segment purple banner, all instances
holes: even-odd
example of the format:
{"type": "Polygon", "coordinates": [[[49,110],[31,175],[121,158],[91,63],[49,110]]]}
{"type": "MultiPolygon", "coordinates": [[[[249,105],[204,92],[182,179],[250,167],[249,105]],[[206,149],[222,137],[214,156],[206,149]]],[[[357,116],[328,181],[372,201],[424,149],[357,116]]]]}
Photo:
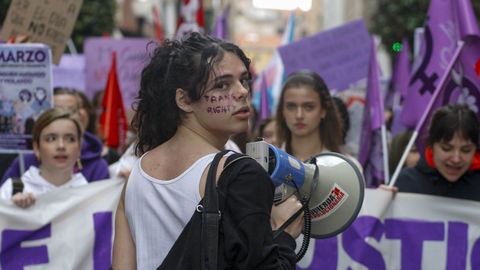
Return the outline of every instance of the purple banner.
{"type": "Polygon", "coordinates": [[[466,269],[480,269],[480,233],[478,221],[480,217],[478,210],[480,202],[418,194],[399,192],[394,196],[391,192],[381,189],[366,189],[363,205],[359,215],[351,226],[335,237],[324,239],[312,240],[305,256],[297,263],[297,269],[350,269],[466,269]]]}
{"type": "Polygon", "coordinates": [[[370,49],[370,37],[363,20],[357,20],[330,30],[321,32],[313,36],[302,39],[279,48],[279,52],[281,56],[285,69],[285,74],[287,75],[295,71],[303,69],[308,69],[319,73],[332,91],[340,91],[348,89],[351,85],[367,77],[370,49]]]}
{"type": "MultiPolygon", "coordinates": [[[[88,38],[85,43],[84,48],[86,71],[86,92],[89,97],[93,96],[95,92],[102,90],[105,88],[111,63],[112,52],[115,51],[117,54],[118,77],[124,103],[126,109],[129,110],[133,102],[137,95],[140,85],[140,78],[141,72],[147,60],[148,55],[147,46],[151,40],[142,38],[126,38],[122,39],[100,38],[88,38]]],[[[155,44],[151,44],[148,50],[155,48],[155,44]]]]}
{"type": "Polygon", "coordinates": [[[53,65],[53,87],[62,87],[73,88],[85,92],[86,90],[86,80],[85,59],[84,55],[80,55],[64,54],[61,59],[59,65],[53,65]]]}
{"type": "Polygon", "coordinates": [[[359,269],[355,265],[361,264],[368,269],[426,269],[434,263],[425,260],[427,245],[445,245],[444,250],[439,250],[443,255],[438,258],[446,267],[445,269],[480,269],[479,262],[480,238],[469,248],[469,225],[466,223],[451,221],[447,223],[420,220],[400,219],[388,218],[383,221],[373,216],[361,216],[343,233],[341,238],[337,237],[314,241],[312,247],[314,251],[310,262],[297,265],[297,270],[330,269],[359,269]],[[382,242],[390,242],[400,249],[397,259],[388,256],[376,247],[382,242]],[[347,255],[350,262],[348,268],[342,268],[338,265],[345,266],[346,262],[343,258],[347,255]]]}

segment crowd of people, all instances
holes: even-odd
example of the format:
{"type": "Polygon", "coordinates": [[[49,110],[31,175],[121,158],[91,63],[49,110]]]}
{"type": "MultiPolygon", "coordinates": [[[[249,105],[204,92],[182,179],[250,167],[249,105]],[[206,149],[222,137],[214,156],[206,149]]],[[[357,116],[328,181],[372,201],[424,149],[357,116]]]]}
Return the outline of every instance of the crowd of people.
{"type": "MultiPolygon", "coordinates": [[[[96,124],[98,120],[91,102],[81,91],[63,88],[54,88],[54,108],[47,110],[35,121],[32,132],[33,154],[23,156],[26,170],[22,175],[18,157],[3,169],[0,193],[2,198],[22,208],[30,207],[37,197],[53,189],[75,187],[118,176],[125,178],[125,186],[117,209],[113,253],[113,269],[152,269],[160,265],[177,239],[204,195],[206,173],[216,153],[225,149],[242,150],[245,142],[235,141],[234,134],[248,133],[250,141],[259,137],[303,161],[321,153],[334,152],[346,154],[362,170],[357,160],[342,149],[350,124],[345,105],[341,99],[332,96],[320,74],[307,70],[297,71],[287,77],[282,88],[275,116],[262,121],[253,128],[249,125],[253,117],[250,60],[237,45],[201,34],[192,32],[181,41],[166,41],[154,51],[149,62],[143,69],[132,126],[136,137],[120,154],[103,143],[96,124]],[[15,190],[14,184],[19,181],[23,182],[23,190],[15,190]]],[[[254,161],[249,159],[242,162],[239,175],[228,184],[218,182],[218,189],[227,194],[223,211],[237,224],[229,238],[220,240],[225,242],[219,264],[226,267],[245,269],[295,269],[295,240],[301,233],[303,222],[301,214],[280,234],[274,236],[274,232],[300,208],[301,204],[295,196],[278,205],[273,205],[274,188],[268,174],[254,161]]],[[[420,153],[412,149],[393,191],[418,193],[480,201],[480,189],[479,122],[475,113],[465,105],[449,105],[439,109],[432,118],[425,153],[420,153]]],[[[408,131],[392,139],[390,145],[390,170],[396,167],[412,133],[408,131]]],[[[222,158],[218,176],[231,153],[222,158]]]]}

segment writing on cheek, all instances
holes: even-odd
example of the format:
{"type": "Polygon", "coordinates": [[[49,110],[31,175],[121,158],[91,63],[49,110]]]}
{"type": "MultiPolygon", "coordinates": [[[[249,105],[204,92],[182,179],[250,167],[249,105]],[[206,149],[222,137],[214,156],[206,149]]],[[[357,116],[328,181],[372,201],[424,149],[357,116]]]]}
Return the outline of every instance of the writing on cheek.
{"type": "Polygon", "coordinates": [[[225,95],[204,95],[203,97],[206,102],[213,103],[221,102],[226,101],[235,100],[235,98],[233,95],[227,94],[225,95]]]}
{"type": "Polygon", "coordinates": [[[227,106],[211,106],[207,107],[207,113],[214,114],[225,113],[229,113],[230,111],[234,111],[235,107],[236,106],[229,105],[225,105],[227,106]]]}

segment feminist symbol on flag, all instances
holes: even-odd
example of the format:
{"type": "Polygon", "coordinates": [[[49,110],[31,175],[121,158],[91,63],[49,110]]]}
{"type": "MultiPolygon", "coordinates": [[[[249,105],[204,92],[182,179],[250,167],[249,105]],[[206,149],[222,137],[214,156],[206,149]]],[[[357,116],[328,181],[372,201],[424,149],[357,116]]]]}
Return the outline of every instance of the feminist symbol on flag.
{"type": "Polygon", "coordinates": [[[426,74],[426,70],[430,62],[432,56],[433,50],[433,39],[432,34],[430,29],[427,25],[425,28],[425,54],[421,63],[419,67],[415,73],[411,78],[410,85],[413,85],[417,80],[421,80],[423,84],[420,90],[421,95],[424,95],[427,91],[432,95],[436,87],[435,83],[439,76],[434,72],[433,74],[429,75],[426,74]]]}

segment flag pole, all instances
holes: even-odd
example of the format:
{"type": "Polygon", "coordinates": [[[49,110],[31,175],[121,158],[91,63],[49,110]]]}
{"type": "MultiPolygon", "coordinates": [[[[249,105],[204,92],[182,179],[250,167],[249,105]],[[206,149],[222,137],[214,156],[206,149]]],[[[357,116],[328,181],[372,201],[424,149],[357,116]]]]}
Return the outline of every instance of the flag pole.
{"type": "Polygon", "coordinates": [[[384,173],[384,178],[387,185],[390,177],[389,174],[388,152],[387,139],[387,134],[385,124],[382,124],[381,127],[381,134],[383,153],[384,173]]]}
{"type": "Polygon", "coordinates": [[[409,152],[418,136],[419,131],[425,122],[428,115],[440,93],[446,81],[450,74],[450,72],[456,62],[459,55],[465,44],[466,43],[461,40],[457,42],[457,47],[452,58],[449,63],[443,75],[430,100],[428,105],[425,110],[412,135],[407,146],[404,151],[388,186],[393,187],[398,177],[407,157],[409,152]]]}

